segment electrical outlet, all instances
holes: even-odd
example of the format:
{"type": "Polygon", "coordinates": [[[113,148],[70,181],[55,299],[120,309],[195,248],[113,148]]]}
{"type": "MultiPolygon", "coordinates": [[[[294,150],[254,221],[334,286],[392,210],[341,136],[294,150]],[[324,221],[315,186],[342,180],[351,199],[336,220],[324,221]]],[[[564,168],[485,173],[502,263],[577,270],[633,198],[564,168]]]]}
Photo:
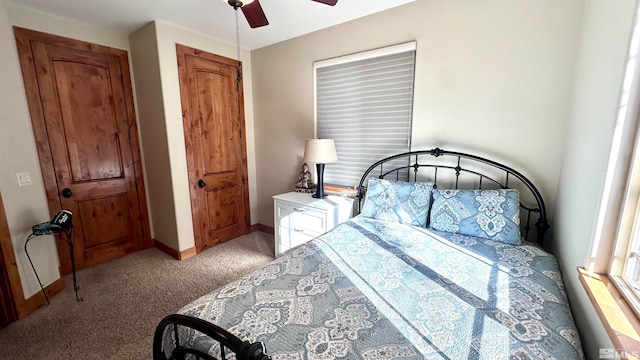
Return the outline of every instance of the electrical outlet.
{"type": "Polygon", "coordinates": [[[20,173],[17,173],[16,175],[18,186],[21,187],[29,185],[33,185],[32,184],[31,176],[29,172],[24,172],[20,173]]]}

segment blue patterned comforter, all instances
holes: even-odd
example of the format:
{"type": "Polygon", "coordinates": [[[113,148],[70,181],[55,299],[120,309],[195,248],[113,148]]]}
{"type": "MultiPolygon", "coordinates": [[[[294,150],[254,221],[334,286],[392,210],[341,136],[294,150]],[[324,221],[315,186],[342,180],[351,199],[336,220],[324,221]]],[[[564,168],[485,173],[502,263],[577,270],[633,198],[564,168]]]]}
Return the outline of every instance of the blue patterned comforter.
{"type": "MultiPolygon", "coordinates": [[[[183,308],[180,313],[205,319],[227,329],[244,340],[263,342],[274,359],[583,359],[581,343],[572,318],[557,263],[554,257],[533,245],[514,246],[473,237],[437,232],[409,225],[358,216],[258,270],[195,301],[183,308]]],[[[189,341],[214,352],[213,345],[198,333],[189,332],[189,341]]]]}

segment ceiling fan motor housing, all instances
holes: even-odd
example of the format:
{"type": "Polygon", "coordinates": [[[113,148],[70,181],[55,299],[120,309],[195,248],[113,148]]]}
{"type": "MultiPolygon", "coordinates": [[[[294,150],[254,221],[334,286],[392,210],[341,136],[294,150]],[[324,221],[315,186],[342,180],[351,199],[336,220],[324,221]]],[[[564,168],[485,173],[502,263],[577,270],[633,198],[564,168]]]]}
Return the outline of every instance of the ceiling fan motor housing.
{"type": "Polygon", "coordinates": [[[244,5],[244,3],[240,0],[227,0],[228,4],[234,8],[236,10],[244,5]]]}

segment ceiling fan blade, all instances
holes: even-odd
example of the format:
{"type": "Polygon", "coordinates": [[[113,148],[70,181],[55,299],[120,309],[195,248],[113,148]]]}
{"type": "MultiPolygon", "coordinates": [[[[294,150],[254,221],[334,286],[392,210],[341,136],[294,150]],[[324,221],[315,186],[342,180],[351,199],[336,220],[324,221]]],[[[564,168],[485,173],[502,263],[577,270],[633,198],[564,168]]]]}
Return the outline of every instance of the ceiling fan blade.
{"type": "Polygon", "coordinates": [[[332,6],[336,5],[336,4],[338,0],[312,0],[314,1],[322,3],[328,5],[332,6]]]}
{"type": "Polygon", "coordinates": [[[269,23],[261,6],[258,0],[256,0],[249,4],[242,6],[241,8],[251,28],[255,28],[263,26],[270,24],[269,23]]]}

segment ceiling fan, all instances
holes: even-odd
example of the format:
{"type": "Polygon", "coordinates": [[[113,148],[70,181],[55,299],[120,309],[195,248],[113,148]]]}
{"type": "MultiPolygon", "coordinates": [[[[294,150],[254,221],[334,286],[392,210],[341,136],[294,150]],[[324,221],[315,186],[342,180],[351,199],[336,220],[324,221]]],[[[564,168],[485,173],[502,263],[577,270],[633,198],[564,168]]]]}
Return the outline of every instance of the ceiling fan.
{"type": "MultiPolygon", "coordinates": [[[[228,0],[227,3],[236,9],[241,8],[251,28],[255,28],[267,25],[269,24],[264,12],[258,0],[228,0]]],[[[336,5],[338,0],[312,0],[324,4],[332,6],[336,5]]]]}

